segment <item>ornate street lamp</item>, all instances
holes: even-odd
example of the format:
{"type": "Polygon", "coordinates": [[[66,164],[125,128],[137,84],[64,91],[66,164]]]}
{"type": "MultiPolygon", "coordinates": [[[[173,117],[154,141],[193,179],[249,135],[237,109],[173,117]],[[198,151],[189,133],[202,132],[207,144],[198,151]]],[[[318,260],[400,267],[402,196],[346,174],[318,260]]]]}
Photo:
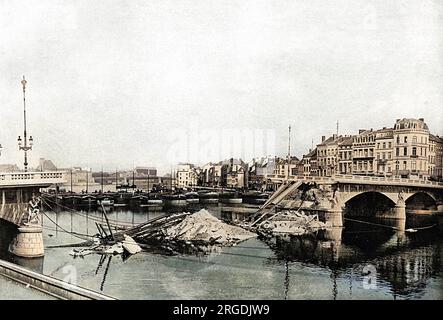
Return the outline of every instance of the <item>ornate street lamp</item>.
{"type": "Polygon", "coordinates": [[[28,140],[26,126],[26,106],[25,93],[27,81],[26,81],[24,75],[22,80],[21,83],[23,87],[23,95],[24,117],[24,128],[23,141],[21,137],[22,136],[18,136],[17,143],[18,141],[19,150],[23,150],[24,152],[24,171],[27,172],[28,167],[27,169],[28,164],[27,159],[27,151],[32,150],[33,140],[32,136],[30,136],[28,140]]]}

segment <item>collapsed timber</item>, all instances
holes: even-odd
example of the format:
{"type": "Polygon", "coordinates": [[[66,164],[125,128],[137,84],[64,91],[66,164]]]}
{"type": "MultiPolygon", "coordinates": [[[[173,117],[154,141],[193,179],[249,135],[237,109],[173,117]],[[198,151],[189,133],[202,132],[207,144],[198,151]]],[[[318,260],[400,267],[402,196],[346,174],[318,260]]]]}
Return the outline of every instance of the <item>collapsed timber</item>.
{"type": "Polygon", "coordinates": [[[139,252],[142,248],[148,251],[156,251],[168,254],[184,253],[185,254],[206,253],[214,251],[221,247],[235,245],[245,240],[261,235],[269,237],[284,234],[298,236],[313,232],[325,226],[316,216],[307,216],[303,213],[292,211],[281,211],[264,220],[258,226],[233,225],[220,220],[204,209],[202,210],[192,214],[188,212],[173,214],[157,218],[133,227],[122,227],[117,231],[113,232],[111,226],[106,230],[103,225],[97,225],[100,232],[97,236],[94,245],[87,249],[74,249],[71,255],[83,255],[95,252],[109,254],[129,253],[133,254],[139,252]],[[128,242],[134,248],[139,245],[141,249],[128,250],[128,242]]]}
{"type": "Polygon", "coordinates": [[[113,237],[118,241],[125,235],[129,235],[138,242],[171,254],[178,253],[185,253],[206,252],[214,250],[218,247],[235,245],[242,241],[256,236],[256,234],[237,226],[230,225],[218,219],[204,209],[192,214],[188,212],[169,215],[158,218],[125,230],[120,231],[113,237]]]}

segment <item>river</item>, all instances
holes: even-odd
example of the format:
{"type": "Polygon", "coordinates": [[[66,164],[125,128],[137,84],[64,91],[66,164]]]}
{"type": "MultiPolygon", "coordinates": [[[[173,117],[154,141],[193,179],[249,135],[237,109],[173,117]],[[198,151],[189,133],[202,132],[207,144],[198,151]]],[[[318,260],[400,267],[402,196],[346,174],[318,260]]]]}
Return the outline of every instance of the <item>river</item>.
{"type": "MultiPolygon", "coordinates": [[[[245,241],[234,247],[226,247],[205,255],[165,255],[154,252],[142,252],[124,260],[121,255],[109,256],[95,254],[75,258],[68,254],[73,248],[55,247],[60,245],[78,243],[84,241],[64,231],[93,235],[97,232],[94,220],[103,218],[101,212],[77,213],[62,211],[56,214],[48,212],[48,216],[61,227],[56,227],[48,218],[44,218],[45,257],[37,259],[17,259],[7,253],[7,244],[13,235],[9,227],[1,223],[0,254],[2,258],[54,277],[70,281],[75,281],[78,285],[122,299],[432,299],[443,299],[443,238],[436,228],[403,234],[381,227],[347,221],[344,229],[336,229],[303,238],[282,238],[266,240],[256,238],[245,241]]],[[[40,294],[4,279],[0,279],[1,298],[45,298],[40,294]],[[9,286],[18,286],[22,289],[8,294],[2,281],[9,286]]],[[[109,219],[139,223],[153,218],[165,212],[135,212],[121,210],[109,212],[109,219]]],[[[431,217],[408,219],[409,227],[417,225],[430,225],[434,222],[431,217]]],[[[220,217],[220,207],[207,207],[215,216],[220,217]]]]}

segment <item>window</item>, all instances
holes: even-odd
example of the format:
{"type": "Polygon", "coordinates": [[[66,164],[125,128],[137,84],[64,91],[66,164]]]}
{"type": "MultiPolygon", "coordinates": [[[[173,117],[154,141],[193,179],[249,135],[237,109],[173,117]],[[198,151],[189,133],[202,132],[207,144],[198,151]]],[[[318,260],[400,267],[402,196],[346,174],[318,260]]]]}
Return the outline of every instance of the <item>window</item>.
{"type": "Polygon", "coordinates": [[[392,148],[392,143],[390,141],[388,144],[389,149],[390,148],[392,148]]]}
{"type": "Polygon", "coordinates": [[[413,171],[417,170],[416,169],[416,162],[414,161],[412,161],[411,166],[413,171]]]}
{"type": "Polygon", "coordinates": [[[400,142],[400,136],[397,136],[397,144],[401,143],[400,142]]]}
{"type": "Polygon", "coordinates": [[[412,141],[414,144],[417,143],[417,137],[415,136],[413,136],[412,141]]]}
{"type": "Polygon", "coordinates": [[[403,155],[406,156],[407,156],[407,147],[404,147],[404,150],[403,155]]]}
{"type": "Polygon", "coordinates": [[[412,150],[412,155],[415,156],[417,155],[417,151],[416,147],[413,147],[412,150]]]}
{"type": "Polygon", "coordinates": [[[399,153],[399,149],[397,146],[396,151],[396,156],[399,156],[400,152],[399,153]]]}
{"type": "Polygon", "coordinates": [[[387,148],[386,147],[386,143],[384,141],[383,143],[383,149],[387,148]]]}
{"type": "Polygon", "coordinates": [[[403,170],[406,170],[407,166],[407,162],[405,161],[403,161],[403,170]]]}
{"type": "Polygon", "coordinates": [[[407,143],[407,136],[405,136],[404,139],[404,143],[407,143]]]}

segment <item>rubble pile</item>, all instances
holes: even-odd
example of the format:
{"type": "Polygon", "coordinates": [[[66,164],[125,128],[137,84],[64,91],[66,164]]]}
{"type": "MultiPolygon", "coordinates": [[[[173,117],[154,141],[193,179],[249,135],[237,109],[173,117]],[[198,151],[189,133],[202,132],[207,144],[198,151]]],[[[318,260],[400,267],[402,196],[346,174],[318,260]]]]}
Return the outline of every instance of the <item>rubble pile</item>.
{"type": "Polygon", "coordinates": [[[164,253],[170,254],[183,253],[190,254],[211,252],[222,246],[234,245],[242,241],[256,236],[256,234],[239,227],[228,224],[215,217],[206,210],[203,209],[195,213],[184,212],[158,218],[124,231],[127,234],[131,235],[137,243],[147,245],[150,249],[164,253]]]}
{"type": "Polygon", "coordinates": [[[233,243],[237,243],[255,236],[257,235],[240,227],[230,225],[222,221],[215,217],[203,208],[202,210],[186,217],[181,222],[176,225],[172,226],[165,230],[165,236],[164,240],[192,241],[207,242],[213,244],[227,245],[233,243]]]}
{"type": "Polygon", "coordinates": [[[270,218],[261,223],[258,229],[259,233],[264,234],[271,235],[280,234],[297,235],[301,235],[317,231],[326,227],[325,223],[320,222],[317,215],[307,215],[302,212],[289,210],[287,211],[282,211],[270,218]]]}

